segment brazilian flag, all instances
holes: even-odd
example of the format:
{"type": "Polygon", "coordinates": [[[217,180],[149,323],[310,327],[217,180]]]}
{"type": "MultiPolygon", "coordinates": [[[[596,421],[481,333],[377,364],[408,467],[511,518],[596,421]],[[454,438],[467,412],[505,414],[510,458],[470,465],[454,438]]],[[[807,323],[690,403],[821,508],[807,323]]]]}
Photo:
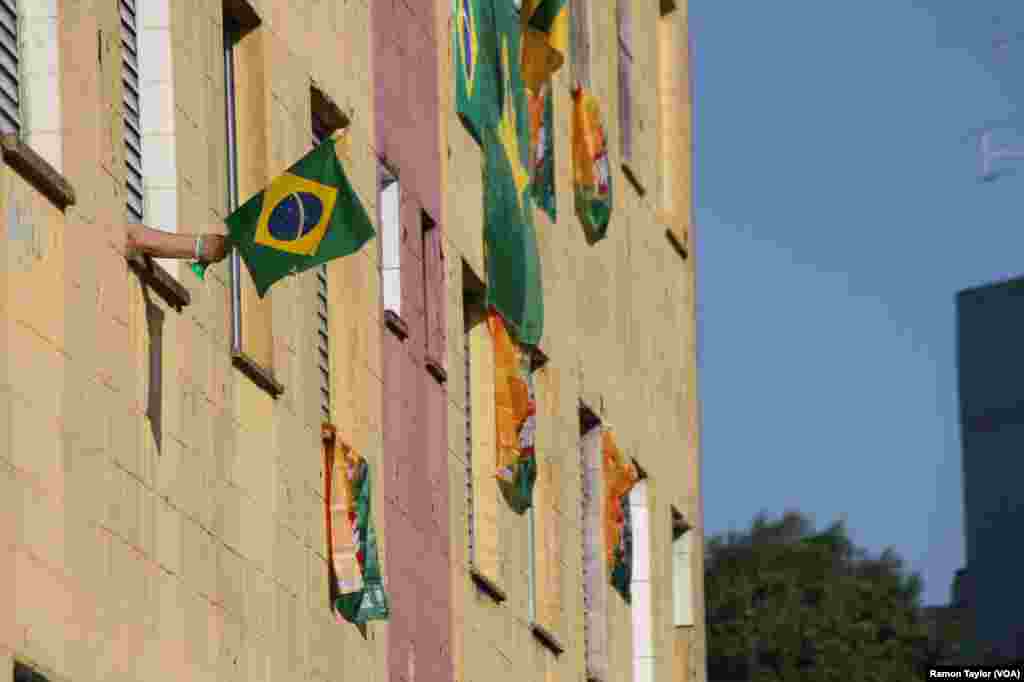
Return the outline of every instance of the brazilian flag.
{"type": "Polygon", "coordinates": [[[227,218],[229,245],[238,249],[253,279],[259,296],[263,297],[272,284],[289,274],[301,272],[326,262],[358,251],[375,233],[370,219],[346,177],[335,151],[335,139],[328,138],[265,188],[242,205],[227,218]]]}
{"type": "Polygon", "coordinates": [[[453,28],[452,33],[455,73],[456,108],[463,124],[479,145],[484,145],[484,128],[493,124],[497,114],[497,71],[498,47],[493,0],[454,0],[453,28]]]}
{"type": "Polygon", "coordinates": [[[496,34],[499,45],[496,100],[492,103],[498,116],[484,129],[485,219],[484,229],[486,264],[488,280],[487,302],[502,315],[513,338],[521,344],[537,345],[543,334],[543,298],[539,252],[533,217],[533,199],[530,180],[530,131],[527,92],[522,78],[520,61],[521,31],[519,19],[511,2],[495,2],[493,6],[496,34]]]}

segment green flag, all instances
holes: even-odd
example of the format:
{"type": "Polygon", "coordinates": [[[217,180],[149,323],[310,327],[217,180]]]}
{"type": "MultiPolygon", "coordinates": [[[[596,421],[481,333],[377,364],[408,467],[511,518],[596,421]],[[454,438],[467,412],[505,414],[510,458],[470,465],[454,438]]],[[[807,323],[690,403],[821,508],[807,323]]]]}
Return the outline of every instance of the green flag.
{"type": "Polygon", "coordinates": [[[271,285],[286,275],[300,272],[359,250],[375,233],[370,219],[346,177],[335,151],[335,139],[328,138],[264,189],[233,212],[225,221],[229,229],[228,243],[238,249],[253,279],[259,296],[263,297],[271,285]]]}
{"type": "Polygon", "coordinates": [[[535,94],[527,90],[530,110],[531,182],[533,199],[540,208],[545,211],[553,222],[557,219],[556,206],[553,124],[553,101],[551,83],[542,84],[541,92],[535,94]]]}
{"type": "Polygon", "coordinates": [[[496,75],[498,51],[494,26],[493,0],[454,0],[454,24],[452,33],[456,88],[456,103],[457,111],[467,130],[479,144],[483,145],[484,128],[494,122],[496,98],[496,75]]]}
{"type": "Polygon", "coordinates": [[[502,315],[514,339],[522,344],[537,345],[543,334],[543,295],[538,247],[533,219],[533,200],[530,182],[529,125],[528,100],[520,66],[521,32],[520,22],[512,3],[498,1],[493,4],[496,41],[498,45],[496,95],[492,104],[495,114],[484,128],[485,182],[485,248],[488,283],[487,302],[502,315]]]}

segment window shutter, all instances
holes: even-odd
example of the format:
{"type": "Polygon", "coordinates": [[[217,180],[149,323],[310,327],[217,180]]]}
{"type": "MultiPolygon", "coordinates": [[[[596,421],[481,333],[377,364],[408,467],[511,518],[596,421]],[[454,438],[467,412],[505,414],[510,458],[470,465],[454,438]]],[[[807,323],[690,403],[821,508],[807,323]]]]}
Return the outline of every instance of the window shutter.
{"type": "MultiPolygon", "coordinates": [[[[331,403],[330,363],[329,344],[329,320],[327,266],[323,264],[316,269],[317,285],[316,289],[317,305],[317,354],[320,397],[320,405],[323,419],[326,423],[331,421],[330,407],[331,403]]],[[[314,110],[312,118],[312,143],[314,148],[319,146],[330,133],[329,127],[314,110]]]]}
{"type": "Polygon", "coordinates": [[[123,87],[127,204],[129,219],[141,222],[144,215],[143,180],[142,169],[138,46],[136,0],[120,0],[122,55],[122,79],[123,87]]]}
{"type": "Polygon", "coordinates": [[[379,204],[381,229],[381,259],[382,287],[384,308],[400,316],[401,312],[401,283],[400,268],[401,252],[400,191],[399,180],[382,169],[380,185],[380,200],[379,204]]]}
{"type": "Polygon", "coordinates": [[[20,114],[20,73],[18,43],[18,23],[17,0],[0,0],[0,132],[19,134],[21,125],[20,114]]]}
{"type": "Polygon", "coordinates": [[[572,76],[575,81],[587,87],[590,85],[590,56],[589,13],[588,0],[571,0],[570,14],[571,24],[571,50],[573,71],[572,76]]]}
{"type": "Polygon", "coordinates": [[[673,605],[675,626],[693,626],[692,580],[691,568],[690,545],[693,531],[686,531],[678,538],[673,541],[673,593],[674,601],[673,605]]]}
{"type": "MultiPolygon", "coordinates": [[[[465,381],[465,430],[466,478],[467,512],[468,522],[468,538],[467,555],[471,566],[475,561],[475,534],[474,511],[473,482],[473,439],[472,386],[473,380],[471,358],[471,344],[470,321],[466,319],[463,341],[465,381]]],[[[467,306],[465,315],[469,316],[469,311],[467,306]]]]}

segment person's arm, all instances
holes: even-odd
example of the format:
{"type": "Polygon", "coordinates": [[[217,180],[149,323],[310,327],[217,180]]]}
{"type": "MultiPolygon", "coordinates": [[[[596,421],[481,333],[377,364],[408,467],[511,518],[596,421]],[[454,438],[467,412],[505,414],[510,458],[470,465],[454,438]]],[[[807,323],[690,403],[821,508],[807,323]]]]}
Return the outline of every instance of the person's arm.
{"type": "Polygon", "coordinates": [[[126,245],[129,253],[136,252],[159,258],[191,260],[197,259],[197,237],[201,237],[199,261],[206,264],[218,262],[224,259],[227,254],[226,238],[222,235],[214,233],[199,234],[187,234],[166,232],[150,228],[138,223],[129,223],[126,228],[126,245]]]}

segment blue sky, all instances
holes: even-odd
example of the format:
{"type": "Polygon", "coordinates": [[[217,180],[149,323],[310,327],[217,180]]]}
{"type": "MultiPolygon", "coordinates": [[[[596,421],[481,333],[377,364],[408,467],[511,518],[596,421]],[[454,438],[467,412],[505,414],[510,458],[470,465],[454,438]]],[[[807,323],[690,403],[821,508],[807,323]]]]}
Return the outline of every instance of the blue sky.
{"type": "Polygon", "coordinates": [[[690,17],[694,56],[695,170],[705,523],[709,533],[744,528],[758,511],[804,510],[823,526],[845,514],[855,542],[877,551],[892,545],[925,580],[925,603],[946,603],[953,574],[964,562],[960,445],[956,395],[954,294],[960,289],[1024,273],[1024,162],[1017,162],[1018,174],[980,184],[977,144],[964,138],[973,130],[996,121],[1010,124],[995,131],[994,142],[1024,147],[1024,120],[1016,117],[1024,86],[1024,39],[1024,13],[1009,2],[866,0],[856,3],[744,3],[691,0],[690,17]],[[1003,35],[1012,39],[1004,48],[992,46],[1003,35]]]}

